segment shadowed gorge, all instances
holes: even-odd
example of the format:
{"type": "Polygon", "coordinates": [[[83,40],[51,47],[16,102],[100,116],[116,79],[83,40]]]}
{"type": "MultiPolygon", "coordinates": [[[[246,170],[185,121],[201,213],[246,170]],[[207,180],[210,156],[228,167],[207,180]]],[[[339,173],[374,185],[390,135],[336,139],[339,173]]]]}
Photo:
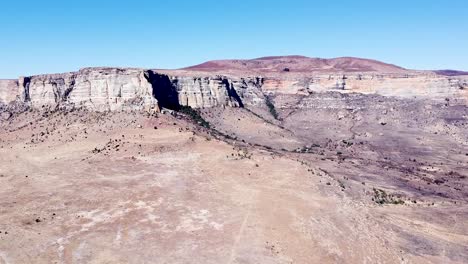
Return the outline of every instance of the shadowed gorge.
{"type": "Polygon", "coordinates": [[[237,103],[239,107],[244,107],[244,105],[241,99],[234,88],[233,84],[230,83],[228,79],[222,79],[222,83],[225,87],[227,91],[229,97],[232,97],[237,103]]]}
{"type": "Polygon", "coordinates": [[[180,107],[179,98],[177,87],[174,83],[178,81],[173,81],[166,75],[155,73],[152,71],[147,71],[145,77],[147,76],[147,80],[151,83],[154,97],[158,102],[159,106],[162,108],[166,108],[174,110],[178,110],[180,107]]]}

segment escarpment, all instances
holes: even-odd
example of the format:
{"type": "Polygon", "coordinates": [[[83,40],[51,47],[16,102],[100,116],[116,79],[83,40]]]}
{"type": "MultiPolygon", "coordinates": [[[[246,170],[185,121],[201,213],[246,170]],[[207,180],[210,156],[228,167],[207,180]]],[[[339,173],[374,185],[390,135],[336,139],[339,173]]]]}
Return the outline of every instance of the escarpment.
{"type": "Polygon", "coordinates": [[[34,107],[41,107],[45,105],[70,104],[77,106],[83,106],[97,111],[112,110],[123,110],[127,109],[157,111],[162,108],[177,109],[181,106],[190,106],[194,108],[199,108],[219,106],[243,107],[245,103],[252,104],[262,102],[262,94],[259,89],[262,82],[261,78],[246,78],[233,79],[222,76],[198,77],[179,76],[163,74],[150,70],[110,68],[86,68],[76,72],[41,75],[26,77],[21,77],[17,80],[0,80],[0,102],[7,103],[16,101],[28,104],[34,107]]]}
{"type": "Polygon", "coordinates": [[[145,71],[136,69],[98,68],[86,68],[76,72],[54,74],[40,75],[28,77],[20,77],[16,85],[17,90],[15,100],[29,104],[33,107],[40,107],[44,105],[70,104],[87,107],[97,110],[142,109],[144,108],[149,110],[157,108],[157,102],[152,95],[152,86],[146,80],[145,75],[145,71]]]}
{"type": "Polygon", "coordinates": [[[0,103],[8,103],[14,101],[17,97],[19,91],[18,90],[18,80],[0,80],[0,103]]]}
{"type": "Polygon", "coordinates": [[[171,77],[177,84],[180,95],[181,104],[197,108],[204,107],[224,106],[239,107],[243,107],[244,104],[251,105],[258,105],[263,103],[264,96],[261,90],[263,79],[259,77],[251,78],[230,78],[223,76],[217,76],[213,77],[171,77]]]}
{"type": "Polygon", "coordinates": [[[306,96],[316,93],[332,92],[370,94],[408,98],[420,97],[436,100],[454,99],[460,104],[466,104],[468,100],[468,76],[447,76],[429,72],[420,72],[412,71],[392,73],[364,72],[326,73],[313,73],[295,72],[292,66],[288,71],[283,71],[276,73],[268,72],[263,75],[246,72],[241,74],[210,72],[195,70],[153,70],[129,68],[85,68],[75,72],[39,75],[20,78],[16,80],[0,80],[0,102],[6,104],[13,102],[26,104],[36,108],[45,105],[65,105],[82,106],[96,111],[135,110],[158,111],[162,108],[177,110],[182,106],[189,106],[195,108],[260,106],[265,107],[265,95],[297,95],[306,96]]]}
{"type": "Polygon", "coordinates": [[[154,98],[158,100],[160,106],[171,109],[176,109],[181,106],[189,106],[195,108],[203,108],[220,106],[237,107],[243,107],[244,104],[251,105],[261,104],[263,101],[263,94],[261,90],[263,79],[258,77],[254,78],[233,78],[219,75],[200,77],[195,76],[173,75],[163,74],[152,71],[148,71],[147,79],[152,85],[154,98]]]}

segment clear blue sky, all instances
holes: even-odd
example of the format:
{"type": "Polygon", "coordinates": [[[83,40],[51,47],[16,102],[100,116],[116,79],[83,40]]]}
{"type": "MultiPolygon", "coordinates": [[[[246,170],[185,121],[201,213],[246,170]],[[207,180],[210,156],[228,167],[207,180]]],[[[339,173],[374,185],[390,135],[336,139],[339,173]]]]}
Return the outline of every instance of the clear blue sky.
{"type": "Polygon", "coordinates": [[[253,58],[262,56],[295,54],[316,57],[328,57],[350,56],[372,58],[410,68],[425,69],[443,69],[448,68],[468,70],[468,0],[439,1],[435,0],[394,0],[390,1],[366,0],[342,1],[271,0],[267,1],[245,0],[228,1],[214,0],[154,0],[118,1],[64,0],[60,1],[36,0],[2,0],[0,4],[0,78],[15,78],[19,75],[72,71],[87,66],[130,66],[150,68],[176,68],[200,63],[207,60],[229,58],[253,58]]]}

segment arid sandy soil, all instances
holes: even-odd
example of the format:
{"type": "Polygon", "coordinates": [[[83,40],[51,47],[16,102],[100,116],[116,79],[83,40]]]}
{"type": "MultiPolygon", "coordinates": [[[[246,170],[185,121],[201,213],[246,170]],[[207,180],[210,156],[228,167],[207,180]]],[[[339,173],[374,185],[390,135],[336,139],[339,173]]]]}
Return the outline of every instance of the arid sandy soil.
{"type": "Polygon", "coordinates": [[[463,106],[392,100],[378,104],[379,97],[351,98],[330,94],[328,102],[336,100],[336,109],[322,108],[315,104],[295,109],[295,105],[314,100],[314,95],[304,98],[273,98],[277,119],[266,109],[215,108],[202,110],[201,114],[212,128],[204,128],[184,114],[149,114],[141,112],[89,112],[85,110],[2,110],[0,132],[0,263],[384,263],[468,263],[468,192],[467,109],[463,106]],[[357,103],[362,107],[348,107],[357,103]],[[377,110],[369,105],[380,105],[377,110]]]}

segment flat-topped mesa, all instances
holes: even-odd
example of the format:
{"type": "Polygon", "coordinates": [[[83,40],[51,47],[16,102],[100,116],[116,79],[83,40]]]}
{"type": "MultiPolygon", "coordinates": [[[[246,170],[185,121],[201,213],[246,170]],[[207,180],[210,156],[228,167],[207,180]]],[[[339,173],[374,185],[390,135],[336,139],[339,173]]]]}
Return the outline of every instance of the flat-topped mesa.
{"type": "Polygon", "coordinates": [[[145,70],[135,69],[105,68],[85,68],[77,72],[73,72],[58,74],[39,75],[30,77],[20,77],[18,83],[18,90],[19,100],[23,102],[29,103],[34,107],[39,107],[43,105],[65,104],[67,103],[91,108],[97,110],[140,109],[144,108],[149,110],[157,108],[157,102],[152,95],[152,85],[145,79],[145,70]]]}
{"type": "Polygon", "coordinates": [[[203,77],[181,77],[158,73],[151,70],[123,68],[85,68],[75,72],[39,75],[28,77],[21,77],[17,80],[6,80],[0,81],[0,101],[7,103],[15,100],[29,104],[33,107],[40,107],[44,105],[69,104],[86,107],[97,111],[112,110],[138,110],[159,111],[161,107],[176,109],[182,105],[197,108],[219,106],[242,107],[244,98],[254,103],[257,96],[262,96],[258,92],[258,88],[261,83],[261,79],[231,79],[223,76],[203,77]]]}

